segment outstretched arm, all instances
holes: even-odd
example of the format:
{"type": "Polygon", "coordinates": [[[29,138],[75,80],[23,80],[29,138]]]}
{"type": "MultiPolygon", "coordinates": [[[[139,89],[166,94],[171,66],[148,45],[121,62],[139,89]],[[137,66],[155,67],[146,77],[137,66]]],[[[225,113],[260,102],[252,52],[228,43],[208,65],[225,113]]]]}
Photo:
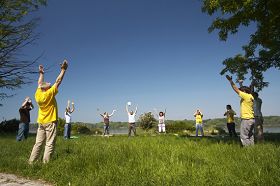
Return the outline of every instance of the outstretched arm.
{"type": "Polygon", "coordinates": [[[250,88],[251,92],[254,92],[255,80],[253,79],[251,83],[250,88]]]}
{"type": "Polygon", "coordinates": [[[226,77],[230,83],[231,85],[231,86],[236,93],[239,94],[240,90],[238,88],[232,80],[232,77],[231,77],[227,75],[226,76],[226,77]]]}
{"type": "Polygon", "coordinates": [[[137,105],[134,113],[135,115],[137,112],[137,105]]]}
{"type": "Polygon", "coordinates": [[[43,83],[44,79],[44,69],[42,65],[39,65],[39,75],[38,82],[38,86],[43,83]]]}
{"type": "Polygon", "coordinates": [[[57,78],[55,84],[53,85],[57,88],[58,88],[62,81],[66,71],[68,67],[68,63],[67,60],[64,60],[63,64],[61,64],[61,71],[57,78]]]}
{"type": "Polygon", "coordinates": [[[73,113],[75,109],[74,104],[74,102],[72,102],[72,108],[70,112],[71,113],[73,113]]]}
{"type": "Polygon", "coordinates": [[[24,107],[27,103],[29,101],[29,97],[26,97],[24,101],[21,106],[22,107],[24,107]]]}
{"type": "Polygon", "coordinates": [[[116,110],[113,110],[111,114],[110,113],[109,117],[113,116],[116,110]]]}
{"type": "Polygon", "coordinates": [[[129,115],[128,106],[128,105],[126,105],[126,111],[129,115]]]}

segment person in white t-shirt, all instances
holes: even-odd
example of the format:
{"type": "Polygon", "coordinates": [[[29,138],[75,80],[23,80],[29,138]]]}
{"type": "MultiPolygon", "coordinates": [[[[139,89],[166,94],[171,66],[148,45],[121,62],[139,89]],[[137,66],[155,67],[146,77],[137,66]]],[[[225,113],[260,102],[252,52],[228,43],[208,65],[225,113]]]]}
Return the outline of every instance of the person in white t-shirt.
{"type": "MultiPolygon", "coordinates": [[[[160,111],[158,115],[158,122],[159,120],[158,129],[159,133],[162,133],[160,132],[166,133],[165,121],[166,109],[165,112],[160,111]]],[[[155,109],[155,110],[157,114],[157,109],[155,109]]]]}
{"type": "Polygon", "coordinates": [[[64,126],[64,138],[66,139],[70,139],[71,133],[71,115],[74,111],[75,110],[74,106],[74,102],[72,102],[72,110],[70,107],[70,100],[68,100],[68,102],[65,112],[65,118],[66,122],[64,126]]]}
{"type": "Polygon", "coordinates": [[[128,116],[128,134],[129,138],[131,135],[131,131],[133,131],[135,137],[136,135],[136,121],[135,117],[137,112],[137,105],[135,111],[130,111],[129,113],[128,106],[129,105],[126,105],[126,109],[128,116]]]}

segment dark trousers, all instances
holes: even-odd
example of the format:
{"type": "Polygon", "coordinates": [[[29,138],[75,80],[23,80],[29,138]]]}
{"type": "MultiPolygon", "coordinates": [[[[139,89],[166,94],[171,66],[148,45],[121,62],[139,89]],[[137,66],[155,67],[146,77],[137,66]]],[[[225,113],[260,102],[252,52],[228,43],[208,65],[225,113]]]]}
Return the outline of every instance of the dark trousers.
{"type": "Polygon", "coordinates": [[[233,134],[236,138],[237,136],[237,134],[235,130],[235,123],[227,123],[227,127],[229,132],[229,134],[232,138],[233,134]]]}
{"type": "Polygon", "coordinates": [[[128,135],[129,136],[131,136],[131,131],[133,131],[135,137],[136,135],[136,128],[135,123],[129,123],[128,128],[129,128],[128,135]]]}
{"type": "Polygon", "coordinates": [[[103,135],[107,135],[105,134],[109,135],[109,124],[105,124],[103,128],[103,135]]]}

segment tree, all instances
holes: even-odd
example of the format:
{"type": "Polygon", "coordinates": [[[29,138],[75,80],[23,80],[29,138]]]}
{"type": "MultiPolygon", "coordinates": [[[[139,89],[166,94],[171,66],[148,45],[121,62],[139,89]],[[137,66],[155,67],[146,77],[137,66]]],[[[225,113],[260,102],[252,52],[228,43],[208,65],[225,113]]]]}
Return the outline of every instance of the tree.
{"type": "Polygon", "coordinates": [[[38,38],[38,34],[34,34],[34,30],[39,20],[34,18],[30,18],[30,14],[38,9],[39,5],[46,5],[46,0],[0,0],[0,90],[0,99],[10,96],[4,91],[8,89],[13,90],[22,86],[30,81],[30,75],[34,73],[34,64],[36,63],[37,59],[31,61],[27,60],[23,60],[21,54],[21,49],[34,42],[38,38]]]}
{"type": "Polygon", "coordinates": [[[156,125],[157,121],[154,117],[152,113],[150,112],[146,113],[145,113],[141,115],[140,116],[138,121],[141,128],[145,130],[151,129],[152,127],[156,125]]]}
{"type": "Polygon", "coordinates": [[[256,24],[256,31],[251,34],[249,43],[243,46],[244,54],[237,54],[236,56],[225,59],[223,63],[225,67],[221,72],[221,76],[228,72],[237,75],[237,79],[243,79],[246,74],[250,73],[250,79],[254,81],[258,92],[264,87],[268,86],[268,82],[264,82],[263,72],[267,71],[270,68],[280,69],[280,5],[279,0],[207,0],[203,0],[202,11],[211,16],[215,15],[216,18],[208,29],[209,33],[217,29],[219,32],[219,37],[221,41],[226,41],[228,37],[228,34],[233,34],[237,33],[241,26],[248,26],[251,24],[256,24]]]}

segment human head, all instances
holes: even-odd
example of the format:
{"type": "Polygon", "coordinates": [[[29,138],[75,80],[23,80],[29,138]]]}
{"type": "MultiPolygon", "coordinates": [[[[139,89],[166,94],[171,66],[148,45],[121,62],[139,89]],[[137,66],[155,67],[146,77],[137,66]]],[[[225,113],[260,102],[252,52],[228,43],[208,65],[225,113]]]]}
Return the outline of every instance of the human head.
{"type": "Polygon", "coordinates": [[[70,108],[68,107],[66,107],[66,112],[70,112],[70,108]]]}
{"type": "Polygon", "coordinates": [[[243,86],[239,88],[239,90],[248,94],[252,94],[252,92],[250,88],[246,86],[243,86]]]}
{"type": "Polygon", "coordinates": [[[48,90],[51,86],[51,83],[47,82],[43,82],[39,85],[39,89],[40,88],[44,91],[48,90]]]}
{"type": "Polygon", "coordinates": [[[159,116],[163,116],[165,114],[162,112],[163,111],[159,112],[159,116]]]}
{"type": "Polygon", "coordinates": [[[108,116],[108,113],[106,112],[105,111],[103,115],[105,116],[108,116]]]}
{"type": "Polygon", "coordinates": [[[130,113],[132,116],[134,112],[132,111],[130,111],[130,113]]]}
{"type": "Polygon", "coordinates": [[[254,98],[258,98],[258,96],[259,96],[257,92],[253,92],[252,94],[254,98]]]}
{"type": "Polygon", "coordinates": [[[226,107],[228,110],[232,109],[231,105],[226,105],[226,107]]]}

